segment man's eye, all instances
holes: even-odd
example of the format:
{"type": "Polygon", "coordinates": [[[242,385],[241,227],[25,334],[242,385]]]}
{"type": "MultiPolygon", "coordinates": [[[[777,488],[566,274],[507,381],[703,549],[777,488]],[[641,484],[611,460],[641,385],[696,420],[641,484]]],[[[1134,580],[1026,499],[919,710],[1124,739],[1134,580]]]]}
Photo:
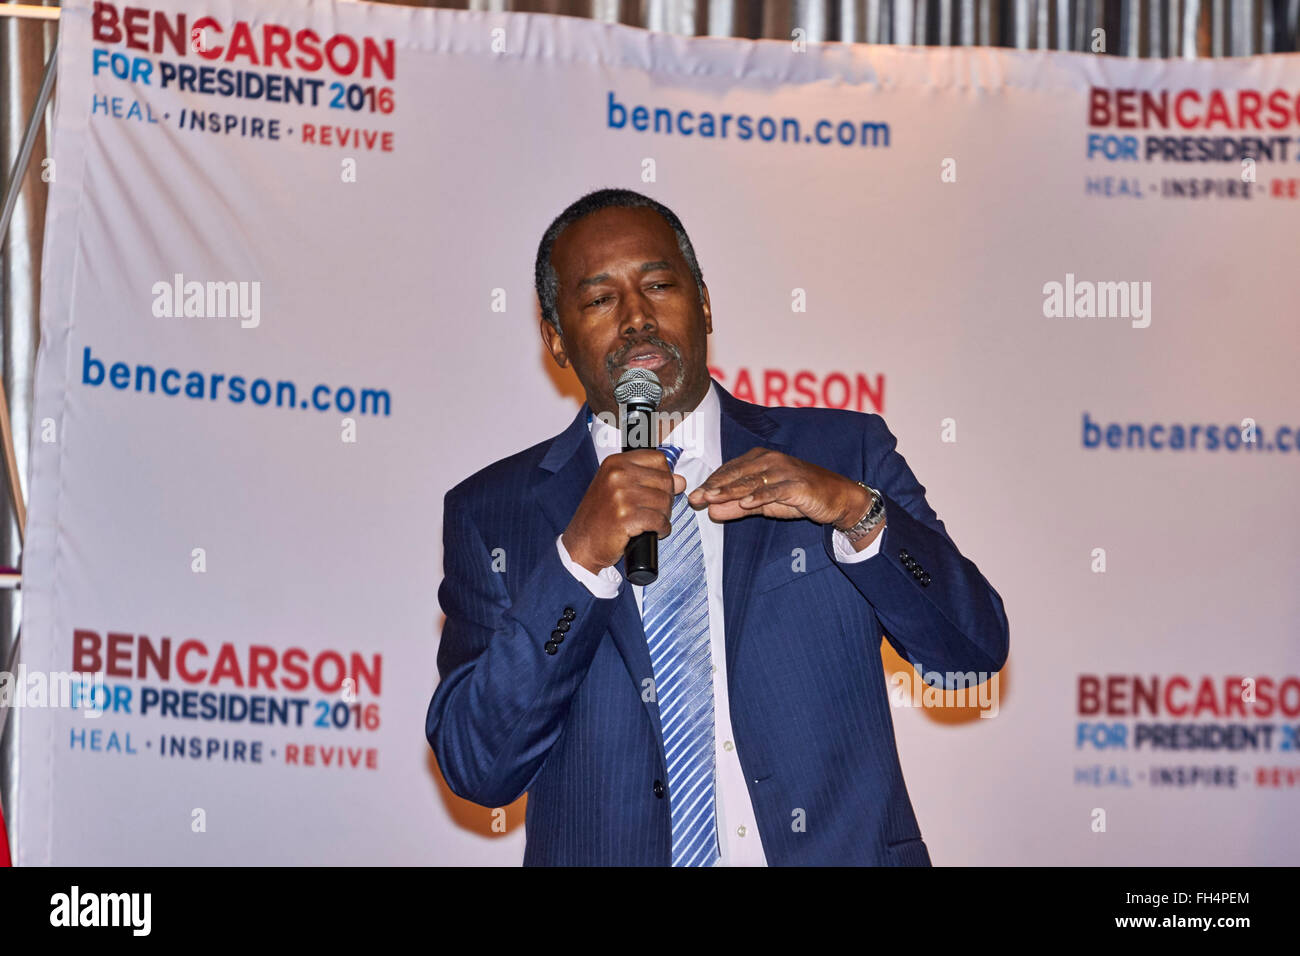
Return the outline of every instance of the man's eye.
{"type": "Polygon", "coordinates": [[[672,286],[672,283],[666,281],[653,284],[650,288],[667,288],[672,286]]]}
{"type": "Polygon", "coordinates": [[[602,296],[588,303],[588,307],[596,306],[605,301],[610,297],[607,296],[602,296]]]}

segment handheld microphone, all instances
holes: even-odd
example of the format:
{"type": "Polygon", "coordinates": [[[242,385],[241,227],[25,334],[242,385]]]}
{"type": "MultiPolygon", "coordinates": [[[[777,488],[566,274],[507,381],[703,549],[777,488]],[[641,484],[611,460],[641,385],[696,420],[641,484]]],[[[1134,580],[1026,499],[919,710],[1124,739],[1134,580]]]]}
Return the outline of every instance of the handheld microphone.
{"type": "MultiPolygon", "coordinates": [[[[621,375],[614,391],[615,400],[624,410],[622,425],[622,439],[623,451],[657,447],[657,436],[653,427],[653,415],[662,397],[662,387],[657,376],[652,370],[634,367],[627,370],[621,375]]],[[[625,549],[625,577],[639,587],[650,584],[657,580],[658,560],[657,535],[650,531],[645,531],[630,539],[625,549]]]]}

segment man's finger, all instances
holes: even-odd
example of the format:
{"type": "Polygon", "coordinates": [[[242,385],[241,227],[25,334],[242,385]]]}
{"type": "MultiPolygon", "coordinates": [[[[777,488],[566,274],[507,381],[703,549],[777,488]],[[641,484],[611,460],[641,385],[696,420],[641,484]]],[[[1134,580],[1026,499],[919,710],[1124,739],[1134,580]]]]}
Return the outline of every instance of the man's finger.
{"type": "Polygon", "coordinates": [[[629,464],[634,464],[640,467],[648,467],[657,470],[670,470],[666,456],[660,451],[656,449],[636,449],[631,451],[622,453],[629,464]]]}
{"type": "Polygon", "coordinates": [[[768,454],[771,450],[760,447],[756,447],[719,467],[703,482],[701,487],[707,489],[713,489],[752,469],[754,461],[761,456],[768,454]]]}
{"type": "MultiPolygon", "coordinates": [[[[711,492],[705,492],[711,496],[709,500],[714,502],[744,497],[756,491],[765,487],[764,473],[760,472],[753,473],[737,476],[732,480],[711,492]]],[[[772,484],[772,478],[768,474],[766,484],[772,484]]]]}
{"type": "MultiPolygon", "coordinates": [[[[653,464],[645,465],[629,461],[623,463],[623,472],[637,483],[654,485],[666,479],[680,477],[666,470],[666,463],[660,455],[664,467],[660,468],[653,464]]],[[[676,482],[672,480],[671,484],[676,488],[676,482]]]]}
{"type": "Polygon", "coordinates": [[[707,510],[710,518],[716,522],[728,521],[747,516],[752,513],[743,509],[736,501],[719,502],[710,503],[707,510]]]}
{"type": "Polygon", "coordinates": [[[751,510],[772,503],[785,502],[787,498],[797,491],[798,483],[792,480],[785,480],[777,482],[770,482],[751,493],[741,498],[738,503],[744,509],[751,510]]]}

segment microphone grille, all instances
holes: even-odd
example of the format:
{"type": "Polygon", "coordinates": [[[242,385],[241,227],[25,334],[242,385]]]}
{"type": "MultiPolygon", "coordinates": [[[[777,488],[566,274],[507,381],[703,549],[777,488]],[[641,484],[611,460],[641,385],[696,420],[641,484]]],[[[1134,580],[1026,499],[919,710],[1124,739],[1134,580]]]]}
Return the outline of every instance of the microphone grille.
{"type": "Polygon", "coordinates": [[[662,387],[654,371],[642,368],[630,368],[621,375],[614,391],[615,400],[621,405],[634,404],[646,404],[656,409],[662,397],[662,387]]]}

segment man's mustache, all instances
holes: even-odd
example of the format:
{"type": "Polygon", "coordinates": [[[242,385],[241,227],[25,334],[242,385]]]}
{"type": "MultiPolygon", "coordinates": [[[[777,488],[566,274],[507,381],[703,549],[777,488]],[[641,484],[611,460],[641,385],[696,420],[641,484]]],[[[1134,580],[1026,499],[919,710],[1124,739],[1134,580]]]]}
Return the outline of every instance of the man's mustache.
{"type": "Polygon", "coordinates": [[[623,365],[629,355],[639,348],[647,346],[653,346],[680,363],[681,358],[679,350],[674,346],[663,340],[656,337],[648,337],[629,344],[607,357],[607,370],[612,379],[615,370],[623,365]]]}

